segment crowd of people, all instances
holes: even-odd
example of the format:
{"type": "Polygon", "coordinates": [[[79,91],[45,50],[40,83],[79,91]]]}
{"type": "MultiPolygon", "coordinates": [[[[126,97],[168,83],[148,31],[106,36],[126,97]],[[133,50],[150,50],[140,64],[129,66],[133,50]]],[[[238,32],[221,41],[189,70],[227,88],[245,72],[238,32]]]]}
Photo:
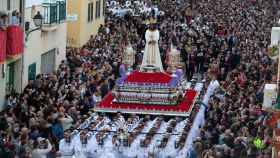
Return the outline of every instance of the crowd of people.
{"type": "MultiPolygon", "coordinates": [[[[158,3],[159,10],[164,11],[165,15],[155,15],[152,11],[150,15],[133,16],[128,14],[123,17],[116,17],[108,13],[106,17],[105,24],[100,27],[97,35],[90,38],[88,43],[81,48],[67,48],[67,61],[62,61],[57,71],[52,74],[39,74],[34,81],[30,81],[21,94],[12,94],[7,96],[6,103],[6,109],[0,115],[0,157],[54,157],[59,155],[59,142],[65,137],[69,137],[69,132],[77,128],[93,113],[92,108],[114,87],[115,81],[118,77],[124,49],[130,43],[136,52],[134,69],[138,69],[141,63],[145,41],[146,19],[152,16],[156,18],[161,36],[159,43],[162,61],[167,64],[168,54],[171,44],[175,45],[180,51],[186,72],[186,77],[190,80],[195,73],[208,74],[212,77],[216,75],[222,86],[223,95],[216,95],[212,97],[206,115],[206,121],[205,126],[201,127],[201,135],[194,144],[194,149],[191,156],[207,158],[242,157],[256,157],[261,158],[271,156],[271,146],[272,130],[265,125],[266,112],[261,111],[262,91],[265,83],[272,81],[276,66],[274,62],[267,56],[267,48],[270,43],[270,30],[280,16],[277,8],[280,4],[279,0],[217,0],[213,1],[205,0],[196,0],[191,6],[189,1],[178,1],[166,0],[158,3]],[[253,143],[257,140],[261,140],[263,147],[258,147],[253,143]]],[[[168,65],[164,64],[165,70],[168,65]]]]}
{"type": "Polygon", "coordinates": [[[195,152],[193,157],[214,158],[233,158],[237,157],[244,158],[269,158],[272,154],[272,145],[273,129],[266,124],[269,117],[268,113],[262,110],[263,92],[265,83],[271,83],[276,72],[277,67],[276,62],[271,60],[268,56],[267,49],[270,43],[270,37],[271,29],[276,23],[279,18],[279,13],[274,5],[279,5],[279,1],[265,1],[259,0],[253,1],[242,1],[238,0],[230,1],[217,0],[210,3],[201,0],[196,7],[197,12],[210,23],[219,23],[219,29],[216,35],[216,40],[214,45],[211,44],[210,49],[206,54],[215,55],[214,64],[210,69],[209,73],[217,75],[221,85],[222,96],[220,92],[211,99],[206,115],[206,119],[205,126],[201,128],[201,135],[194,144],[195,152]]]}

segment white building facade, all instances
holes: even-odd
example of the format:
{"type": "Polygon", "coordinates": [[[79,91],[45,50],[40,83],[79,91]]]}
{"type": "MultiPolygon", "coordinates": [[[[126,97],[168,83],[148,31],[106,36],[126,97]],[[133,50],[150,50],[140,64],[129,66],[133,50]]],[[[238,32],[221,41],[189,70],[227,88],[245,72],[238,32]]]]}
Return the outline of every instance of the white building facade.
{"type": "MultiPolygon", "coordinates": [[[[6,60],[5,61],[0,63],[0,110],[3,110],[5,102],[5,98],[7,94],[11,92],[11,89],[14,89],[16,91],[20,91],[21,87],[20,86],[15,88],[14,84],[15,85],[21,85],[21,70],[22,64],[21,60],[22,54],[12,58],[6,58],[6,60]]],[[[24,0],[0,0],[0,14],[7,14],[9,18],[9,22],[10,22],[12,14],[13,11],[24,12],[24,0]]],[[[20,24],[23,29],[23,18],[21,18],[20,23],[20,24]]],[[[1,48],[2,50],[3,46],[0,46],[1,48]]]]}
{"type": "MultiPolygon", "coordinates": [[[[49,3],[47,4],[39,5],[31,7],[26,8],[25,13],[25,22],[30,22],[30,29],[36,26],[34,26],[32,18],[39,11],[44,18],[43,23],[41,30],[35,31],[30,34],[25,42],[24,56],[23,60],[24,64],[23,65],[24,69],[23,78],[23,85],[25,86],[29,80],[33,80],[37,74],[46,73],[53,73],[58,67],[62,60],[65,60],[66,56],[67,26],[65,18],[66,18],[66,8],[64,9],[65,13],[64,17],[59,20],[59,15],[55,16],[50,13],[49,3]],[[50,16],[56,18],[51,19],[50,16]]],[[[58,7],[53,7],[58,10],[53,13],[59,12],[58,7]]]]}
{"type": "Polygon", "coordinates": [[[13,91],[19,93],[23,90],[30,80],[34,80],[38,74],[45,73],[54,73],[62,60],[65,60],[66,56],[67,27],[66,20],[66,1],[60,0],[45,3],[45,1],[41,3],[31,0],[0,0],[0,11],[9,13],[15,10],[23,11],[24,18],[21,19],[22,28],[25,28],[25,37],[28,32],[36,28],[33,21],[33,18],[39,10],[43,18],[43,26],[35,31],[31,32],[24,42],[24,52],[15,58],[11,59],[7,59],[4,63],[0,64],[0,111],[5,108],[5,97],[13,91]],[[30,26],[27,31],[26,26],[30,26]],[[12,2],[9,4],[6,2],[12,2]],[[23,6],[26,7],[19,8],[23,6]]]}

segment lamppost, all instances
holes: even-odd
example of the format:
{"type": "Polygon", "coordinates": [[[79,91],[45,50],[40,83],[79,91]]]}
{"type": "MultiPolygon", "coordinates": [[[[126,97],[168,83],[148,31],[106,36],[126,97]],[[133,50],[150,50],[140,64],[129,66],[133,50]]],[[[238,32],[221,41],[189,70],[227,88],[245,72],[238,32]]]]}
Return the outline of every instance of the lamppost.
{"type": "Polygon", "coordinates": [[[25,29],[25,34],[26,34],[25,38],[25,42],[29,41],[28,40],[29,35],[33,32],[41,29],[42,27],[43,20],[43,16],[41,15],[39,11],[38,11],[36,15],[33,17],[33,21],[35,25],[36,28],[29,30],[30,24],[29,22],[26,22],[25,29]]]}

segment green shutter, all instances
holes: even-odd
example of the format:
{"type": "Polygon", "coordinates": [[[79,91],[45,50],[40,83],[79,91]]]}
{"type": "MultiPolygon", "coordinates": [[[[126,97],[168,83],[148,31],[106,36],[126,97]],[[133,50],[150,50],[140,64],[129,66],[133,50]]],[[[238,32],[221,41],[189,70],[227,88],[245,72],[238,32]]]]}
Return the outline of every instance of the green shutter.
{"type": "Polygon", "coordinates": [[[106,6],[106,0],[103,0],[103,16],[105,16],[106,6]]]}
{"type": "Polygon", "coordinates": [[[66,2],[59,2],[59,22],[64,21],[66,18],[66,2]]]}
{"type": "Polygon", "coordinates": [[[28,80],[35,80],[36,76],[36,63],[32,63],[34,64],[29,65],[28,70],[28,80]]]}
{"type": "Polygon", "coordinates": [[[276,109],[280,110],[280,96],[277,97],[276,106],[275,105],[276,109]]]}
{"type": "Polygon", "coordinates": [[[100,1],[98,1],[100,0],[96,1],[96,14],[95,18],[98,19],[100,16],[100,1]]]}
{"type": "Polygon", "coordinates": [[[90,2],[88,5],[88,21],[89,23],[91,18],[89,17],[91,17],[90,14],[91,13],[90,10],[90,2]]]}
{"type": "Polygon", "coordinates": [[[50,24],[58,22],[57,21],[57,5],[55,4],[51,4],[50,7],[50,24]]]}
{"type": "Polygon", "coordinates": [[[7,65],[7,69],[6,73],[7,71],[6,80],[6,84],[7,88],[6,86],[8,92],[11,92],[14,88],[14,72],[15,74],[14,66],[14,62],[7,65]]]}

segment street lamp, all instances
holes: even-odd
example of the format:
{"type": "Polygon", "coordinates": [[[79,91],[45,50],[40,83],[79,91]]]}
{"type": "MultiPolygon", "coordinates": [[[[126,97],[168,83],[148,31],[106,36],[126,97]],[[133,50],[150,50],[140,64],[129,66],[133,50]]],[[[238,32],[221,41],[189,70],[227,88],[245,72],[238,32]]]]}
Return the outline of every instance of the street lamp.
{"type": "Polygon", "coordinates": [[[43,18],[39,11],[37,13],[33,18],[33,19],[35,26],[40,28],[42,26],[43,18]]]}
{"type": "Polygon", "coordinates": [[[43,17],[40,13],[39,10],[37,13],[33,18],[34,25],[37,27],[31,30],[29,30],[29,24],[31,23],[27,22],[26,23],[26,27],[25,25],[26,31],[26,35],[25,40],[27,43],[29,35],[33,32],[41,29],[43,22],[43,17]]]}

